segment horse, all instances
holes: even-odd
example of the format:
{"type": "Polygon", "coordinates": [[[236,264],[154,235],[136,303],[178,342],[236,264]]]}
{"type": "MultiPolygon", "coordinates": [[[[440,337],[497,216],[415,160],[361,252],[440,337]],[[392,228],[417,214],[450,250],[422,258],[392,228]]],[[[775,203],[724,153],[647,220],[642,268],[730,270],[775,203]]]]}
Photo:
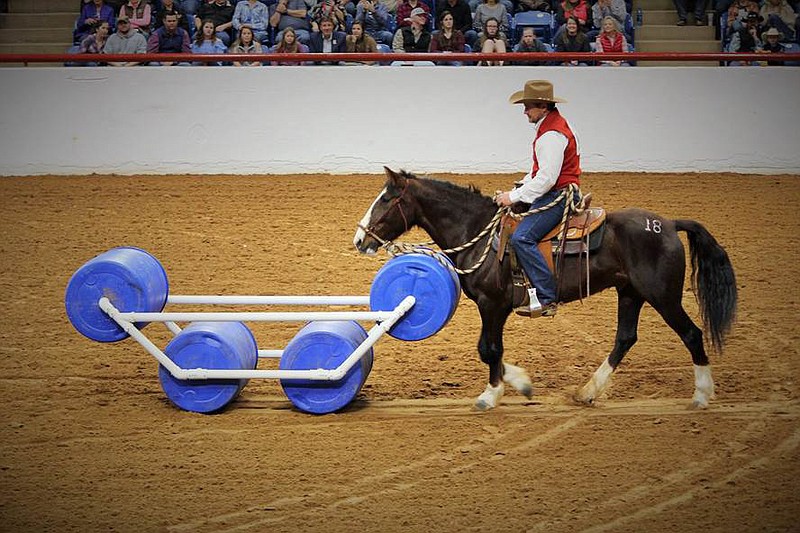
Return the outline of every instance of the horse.
{"type": "MultiPolygon", "coordinates": [[[[588,256],[589,295],[614,287],[618,295],[617,328],[613,349],[573,399],[589,406],[601,395],[624,356],[636,343],[640,312],[645,302],[651,305],[677,334],[690,353],[693,363],[695,388],[690,407],[705,409],[714,397],[714,384],[701,330],[688,315],[682,305],[686,265],[685,250],[677,232],[687,233],[692,270],[691,281],[705,331],[709,334],[714,351],[721,354],[725,339],[736,319],[737,291],[734,270],[726,252],[704,226],[693,220],[671,220],[644,209],[628,208],[607,213],[605,230],[599,247],[588,256]]],[[[523,368],[503,362],[503,328],[513,308],[513,278],[509,260],[497,261],[497,252],[487,247],[485,240],[493,237],[488,233],[469,247],[460,246],[481,234],[499,211],[492,199],[473,186],[466,187],[385,167],[386,180],[383,188],[369,207],[359,224],[353,242],[359,253],[373,254],[415,226],[422,228],[455,264],[464,294],[477,304],[482,324],[477,348],[481,359],[489,368],[488,384],[475,402],[476,409],[487,410],[498,406],[506,383],[530,399],[534,393],[530,378],[523,368]]],[[[585,297],[586,257],[564,256],[559,284],[559,301],[565,303],[585,297]]]]}

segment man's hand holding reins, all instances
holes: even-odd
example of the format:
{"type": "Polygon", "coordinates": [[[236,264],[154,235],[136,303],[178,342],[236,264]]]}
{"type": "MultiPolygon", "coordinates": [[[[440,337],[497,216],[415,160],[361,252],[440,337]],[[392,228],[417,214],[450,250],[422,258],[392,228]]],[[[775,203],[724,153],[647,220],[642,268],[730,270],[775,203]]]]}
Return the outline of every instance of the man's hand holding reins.
{"type": "Polygon", "coordinates": [[[496,192],[493,199],[496,205],[503,207],[511,206],[514,202],[511,200],[509,192],[497,191],[496,192]]]}

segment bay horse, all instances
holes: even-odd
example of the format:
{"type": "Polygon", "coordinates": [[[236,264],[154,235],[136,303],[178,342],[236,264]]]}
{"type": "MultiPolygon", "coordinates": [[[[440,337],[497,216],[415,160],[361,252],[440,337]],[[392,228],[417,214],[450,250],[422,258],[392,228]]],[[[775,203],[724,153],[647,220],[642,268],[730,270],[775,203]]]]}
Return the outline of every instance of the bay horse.
{"type": "MultiPolygon", "coordinates": [[[[703,331],[697,327],[682,306],[686,262],[684,246],[678,236],[680,230],[687,233],[692,269],[692,286],[699,304],[701,320],[715,350],[720,353],[735,318],[737,302],[737,290],[734,271],[727,254],[705,227],[693,220],[670,220],[643,209],[629,208],[608,213],[605,232],[600,246],[589,258],[589,282],[591,294],[613,287],[618,293],[617,329],[614,348],[574,398],[579,402],[591,405],[607,386],[612,374],[636,341],[640,312],[645,302],[651,305],[677,334],[690,352],[694,368],[695,387],[691,407],[706,408],[714,395],[714,384],[703,340],[703,331]]],[[[417,226],[426,231],[436,245],[444,250],[458,248],[480,234],[498,212],[493,200],[473,187],[463,187],[449,182],[416,176],[404,171],[397,173],[384,166],[386,182],[360,222],[353,241],[360,253],[374,253],[382,246],[417,226]]],[[[488,385],[475,402],[476,409],[485,410],[497,407],[506,383],[530,399],[534,391],[525,369],[503,362],[503,327],[513,308],[512,275],[509,258],[498,263],[495,251],[490,250],[486,259],[474,272],[459,275],[461,286],[466,296],[476,302],[482,323],[478,346],[479,358],[490,367],[488,385]]],[[[559,302],[569,302],[585,296],[581,281],[586,278],[584,257],[566,255],[559,287],[559,302]]],[[[472,247],[447,254],[459,270],[476,265],[491,235],[487,234],[472,247]]]]}

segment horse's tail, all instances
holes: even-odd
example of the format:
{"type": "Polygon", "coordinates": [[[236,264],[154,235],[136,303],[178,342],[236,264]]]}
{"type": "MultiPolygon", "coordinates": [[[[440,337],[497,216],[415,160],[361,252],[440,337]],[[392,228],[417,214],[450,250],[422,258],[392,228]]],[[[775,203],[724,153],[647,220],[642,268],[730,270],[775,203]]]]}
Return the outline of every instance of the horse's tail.
{"type": "Polygon", "coordinates": [[[687,233],[690,250],[692,268],[691,283],[699,303],[701,317],[705,328],[710,334],[714,348],[721,353],[724,340],[735,319],[738,296],[734,270],[726,252],[704,226],[694,220],[674,220],[676,229],[687,233]]]}

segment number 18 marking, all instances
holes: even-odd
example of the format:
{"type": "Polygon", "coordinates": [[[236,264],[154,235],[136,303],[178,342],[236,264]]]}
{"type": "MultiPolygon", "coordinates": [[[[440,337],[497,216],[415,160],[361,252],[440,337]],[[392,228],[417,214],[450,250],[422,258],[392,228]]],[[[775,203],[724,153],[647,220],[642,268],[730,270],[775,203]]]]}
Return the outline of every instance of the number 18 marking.
{"type": "Polygon", "coordinates": [[[645,231],[657,233],[662,233],[662,224],[660,220],[656,219],[652,220],[646,217],[646,226],[645,231]]]}

